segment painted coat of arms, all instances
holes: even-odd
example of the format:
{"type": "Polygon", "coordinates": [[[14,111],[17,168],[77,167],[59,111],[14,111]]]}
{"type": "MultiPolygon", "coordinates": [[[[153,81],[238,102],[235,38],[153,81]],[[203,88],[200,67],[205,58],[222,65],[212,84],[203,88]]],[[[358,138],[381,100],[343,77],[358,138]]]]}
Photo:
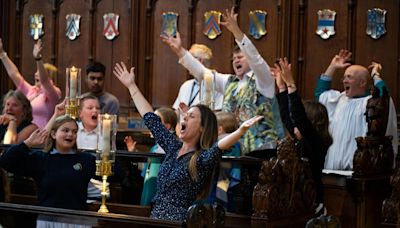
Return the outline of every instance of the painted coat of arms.
{"type": "Polygon", "coordinates": [[[366,34],[370,36],[370,37],[374,39],[378,39],[383,35],[386,33],[385,23],[386,19],[386,15],[387,11],[378,8],[374,8],[367,11],[367,25],[366,34]]]}
{"type": "Polygon", "coordinates": [[[204,13],[205,20],[203,33],[210,39],[214,39],[219,35],[221,34],[220,22],[222,14],[221,12],[217,11],[208,11],[204,13]]]}
{"type": "Polygon", "coordinates": [[[178,14],[174,12],[167,12],[162,14],[162,30],[161,34],[167,36],[176,36],[177,28],[177,26],[178,14]]]}
{"type": "Polygon", "coordinates": [[[43,24],[43,15],[41,14],[34,14],[29,16],[29,21],[30,27],[29,32],[31,36],[32,36],[34,40],[37,40],[44,35],[43,24]]]}
{"type": "Polygon", "coordinates": [[[249,16],[249,34],[255,38],[255,39],[259,39],[264,35],[267,33],[266,26],[266,17],[267,13],[265,11],[261,10],[257,10],[253,11],[250,11],[249,16]]]}
{"type": "Polygon", "coordinates": [[[336,12],[332,10],[326,9],[322,9],[324,10],[319,10],[317,14],[318,14],[318,26],[316,32],[316,34],[320,36],[323,39],[328,39],[330,36],[335,34],[334,24],[335,20],[336,12]]]}
{"type": "Polygon", "coordinates": [[[108,14],[104,14],[103,17],[104,24],[103,35],[109,40],[113,40],[115,37],[119,35],[118,26],[119,18],[119,14],[109,13],[108,14]]]}
{"type": "Polygon", "coordinates": [[[74,40],[80,35],[80,31],[79,26],[81,16],[76,14],[67,14],[66,17],[67,24],[66,25],[66,35],[70,40],[74,40]]]}

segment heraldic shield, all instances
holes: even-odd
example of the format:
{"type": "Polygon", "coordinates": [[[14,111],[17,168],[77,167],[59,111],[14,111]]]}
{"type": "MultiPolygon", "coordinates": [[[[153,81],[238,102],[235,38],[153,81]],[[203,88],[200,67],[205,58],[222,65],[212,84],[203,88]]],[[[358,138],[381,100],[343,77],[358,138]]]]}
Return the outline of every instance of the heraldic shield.
{"type": "Polygon", "coordinates": [[[43,15],[41,14],[34,14],[29,16],[29,21],[30,27],[29,31],[30,35],[35,40],[37,40],[44,35],[43,24],[43,15]]]}
{"type": "Polygon", "coordinates": [[[335,34],[334,24],[335,20],[336,12],[332,10],[328,9],[322,9],[324,10],[319,10],[317,14],[318,14],[318,26],[316,32],[316,34],[320,36],[323,39],[328,39],[330,36],[335,34]]]}
{"type": "Polygon", "coordinates": [[[109,40],[113,40],[115,37],[119,35],[118,26],[119,18],[119,14],[109,13],[108,14],[104,14],[103,17],[104,24],[103,35],[109,40]]]}
{"type": "Polygon", "coordinates": [[[250,11],[249,14],[249,34],[255,38],[255,39],[259,39],[264,35],[267,33],[266,26],[266,17],[267,13],[265,11],[261,10],[257,10],[253,11],[250,11]]]}
{"type": "Polygon", "coordinates": [[[168,36],[176,36],[177,31],[177,27],[178,13],[172,12],[167,12],[162,14],[162,28],[161,35],[168,36]]]}
{"type": "Polygon", "coordinates": [[[366,34],[370,36],[370,37],[374,39],[378,39],[383,35],[386,33],[385,23],[386,19],[386,15],[387,11],[382,9],[376,8],[368,10],[367,11],[367,25],[366,34]]]}
{"type": "Polygon", "coordinates": [[[210,39],[214,39],[219,35],[221,34],[220,21],[222,13],[218,11],[208,11],[204,13],[205,20],[203,33],[210,39]]]}
{"type": "Polygon", "coordinates": [[[66,36],[71,40],[75,40],[80,34],[79,25],[81,16],[76,14],[67,14],[66,17],[67,24],[66,25],[66,36]]]}

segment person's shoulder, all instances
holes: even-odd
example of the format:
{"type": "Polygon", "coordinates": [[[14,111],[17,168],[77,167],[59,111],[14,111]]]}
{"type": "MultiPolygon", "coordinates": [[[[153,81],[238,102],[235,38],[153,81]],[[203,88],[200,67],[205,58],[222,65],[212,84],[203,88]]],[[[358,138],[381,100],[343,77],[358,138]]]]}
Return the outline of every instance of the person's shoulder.
{"type": "Polygon", "coordinates": [[[108,100],[113,100],[119,102],[119,101],[116,96],[108,92],[104,91],[104,95],[103,96],[105,95],[106,96],[108,100]]]}

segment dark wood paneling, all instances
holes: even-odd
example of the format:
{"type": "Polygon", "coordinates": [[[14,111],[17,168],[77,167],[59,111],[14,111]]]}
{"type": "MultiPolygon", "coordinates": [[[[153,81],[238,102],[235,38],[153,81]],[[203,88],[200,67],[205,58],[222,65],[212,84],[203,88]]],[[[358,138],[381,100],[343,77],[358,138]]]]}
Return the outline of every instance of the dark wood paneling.
{"type": "Polygon", "coordinates": [[[117,80],[113,74],[114,63],[123,61],[128,67],[132,66],[131,54],[133,50],[131,41],[133,40],[137,42],[136,38],[132,33],[131,29],[132,25],[131,17],[132,11],[132,5],[130,4],[130,0],[119,0],[117,1],[100,1],[95,10],[95,33],[93,34],[94,40],[94,60],[102,62],[106,67],[105,91],[109,91],[110,92],[119,98],[121,105],[125,105],[129,104],[130,96],[127,89],[120,89],[125,87],[117,80]],[[114,13],[119,15],[119,27],[118,27],[120,35],[116,37],[111,41],[105,38],[103,34],[104,24],[103,15],[107,13],[114,13]]]}
{"type": "Polygon", "coordinates": [[[35,42],[33,38],[29,35],[30,31],[29,16],[35,14],[42,14],[44,18],[44,30],[45,34],[42,38],[43,43],[43,47],[42,54],[44,62],[49,62],[51,57],[52,49],[52,40],[53,38],[52,33],[54,25],[52,18],[52,6],[50,2],[31,1],[27,1],[23,8],[22,17],[21,39],[21,50],[20,54],[21,54],[20,70],[25,79],[32,84],[35,81],[33,76],[36,71],[36,62],[35,62],[32,54],[33,46],[35,42]]]}
{"type": "Polygon", "coordinates": [[[399,8],[400,6],[399,1],[387,0],[380,1],[366,0],[362,2],[364,3],[357,6],[357,23],[356,36],[355,63],[366,66],[370,65],[371,61],[382,63],[382,78],[385,80],[389,87],[390,91],[392,91],[391,95],[397,102],[399,99],[399,93],[393,93],[393,91],[398,91],[398,75],[399,68],[398,59],[399,53],[395,50],[399,50],[399,28],[398,24],[399,20],[399,8]],[[387,10],[386,17],[386,27],[387,33],[377,40],[373,39],[366,34],[367,20],[367,9],[379,8],[387,10]]]}
{"type": "MultiPolygon", "coordinates": [[[[60,7],[59,12],[59,18],[58,25],[59,29],[58,34],[58,45],[57,49],[58,51],[57,55],[59,72],[58,84],[61,89],[65,92],[65,68],[74,66],[82,69],[81,79],[82,81],[82,85],[84,85],[85,67],[88,62],[89,53],[88,52],[88,46],[90,35],[88,32],[89,30],[90,16],[89,12],[90,6],[88,1],[83,2],[79,0],[72,0],[68,1],[63,1],[60,7]],[[66,15],[73,13],[81,15],[80,24],[80,35],[76,39],[72,41],[67,38],[66,33],[66,15]]],[[[82,87],[82,92],[85,92],[85,87],[82,87]]]]}
{"type": "Polygon", "coordinates": [[[204,16],[205,12],[213,10],[219,11],[223,13],[225,9],[229,9],[233,6],[232,1],[228,0],[224,0],[216,1],[209,0],[205,1],[200,1],[197,3],[196,12],[195,35],[194,42],[204,44],[208,46],[213,52],[213,58],[211,62],[211,68],[215,69],[222,73],[232,73],[233,71],[231,62],[232,56],[232,48],[235,45],[233,36],[226,28],[221,25],[221,29],[222,33],[215,39],[211,40],[205,35],[203,33],[205,18],[204,16]]]}
{"type": "Polygon", "coordinates": [[[250,1],[241,1],[239,13],[240,26],[243,32],[250,38],[269,65],[272,66],[276,59],[280,54],[280,45],[281,39],[280,35],[283,29],[283,24],[279,23],[282,19],[281,14],[278,14],[278,1],[264,1],[252,0],[250,1]],[[259,39],[254,39],[249,33],[249,12],[255,10],[263,10],[267,12],[266,20],[266,24],[267,34],[259,39]]]}
{"type": "MultiPolygon", "coordinates": [[[[348,2],[341,0],[324,1],[324,0],[311,0],[307,2],[306,15],[306,23],[303,24],[304,27],[299,29],[307,31],[302,35],[306,36],[301,40],[305,43],[298,44],[304,46],[304,56],[305,60],[304,65],[304,80],[300,82],[302,85],[304,97],[308,99],[312,99],[317,77],[324,72],[326,68],[329,64],[333,56],[343,48],[348,48],[347,38],[350,34],[347,33],[348,21],[348,2]],[[325,40],[319,37],[316,33],[318,20],[317,19],[317,12],[322,9],[330,9],[336,11],[336,15],[335,26],[336,34],[325,40]]],[[[341,82],[341,77],[344,73],[339,71],[334,79],[334,87],[338,89],[342,89],[341,82]]]]}
{"type": "MultiPolygon", "coordinates": [[[[168,46],[163,43],[160,38],[162,23],[162,13],[167,12],[175,12],[179,14],[178,21],[178,29],[182,38],[183,44],[187,44],[187,38],[190,33],[188,26],[189,21],[188,16],[189,5],[187,0],[162,0],[156,2],[153,15],[154,17],[153,50],[153,72],[151,93],[152,95],[152,102],[153,106],[160,106],[165,105],[172,106],[178,93],[181,83],[186,80],[186,70],[178,64],[178,59],[168,46]]],[[[151,75],[144,75],[145,77],[149,77],[151,75]]]]}

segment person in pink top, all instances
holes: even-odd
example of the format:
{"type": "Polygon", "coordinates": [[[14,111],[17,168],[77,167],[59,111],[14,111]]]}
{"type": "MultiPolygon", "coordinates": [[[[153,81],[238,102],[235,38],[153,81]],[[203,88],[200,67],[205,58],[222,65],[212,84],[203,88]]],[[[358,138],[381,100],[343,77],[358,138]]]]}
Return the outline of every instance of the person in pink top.
{"type": "Polygon", "coordinates": [[[57,74],[57,68],[53,65],[47,63],[43,63],[41,54],[42,46],[42,42],[39,38],[33,49],[33,56],[36,62],[37,70],[34,76],[35,82],[34,86],[28,83],[21,74],[16,66],[7,55],[7,54],[4,50],[2,41],[0,38],[0,58],[9,76],[12,80],[14,84],[29,100],[31,102],[33,118],[32,122],[40,128],[44,127],[53,114],[55,105],[58,103],[61,97],[61,90],[53,84],[53,79],[57,74]]]}

